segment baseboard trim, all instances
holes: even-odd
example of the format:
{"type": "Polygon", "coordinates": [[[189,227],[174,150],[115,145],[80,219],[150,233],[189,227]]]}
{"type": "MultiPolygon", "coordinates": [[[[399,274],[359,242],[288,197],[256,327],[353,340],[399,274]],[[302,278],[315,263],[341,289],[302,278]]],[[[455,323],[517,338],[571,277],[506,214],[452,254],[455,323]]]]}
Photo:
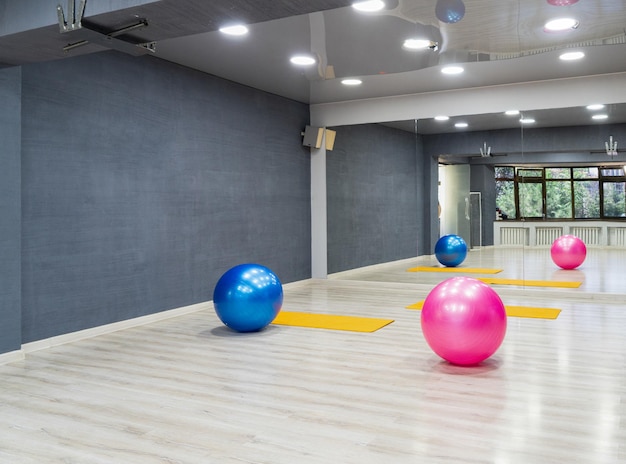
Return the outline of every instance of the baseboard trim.
{"type": "Polygon", "coordinates": [[[347,274],[348,275],[352,274],[355,270],[364,271],[380,270],[386,268],[395,266],[404,262],[406,265],[410,265],[417,259],[422,257],[415,257],[405,258],[389,262],[379,263],[348,270],[340,271],[334,273],[328,274],[328,279],[336,278],[340,278],[347,274]]]}
{"type": "MultiPolygon", "coordinates": [[[[27,354],[57,346],[103,335],[180,316],[204,310],[213,310],[213,301],[207,301],[187,306],[177,308],[104,325],[52,337],[23,344],[20,350],[0,354],[0,365],[24,360],[27,354]]],[[[312,279],[305,279],[285,284],[282,287],[296,287],[312,279]]]]}
{"type": "Polygon", "coordinates": [[[117,322],[57,336],[28,343],[22,345],[22,352],[26,354],[60,345],[98,336],[130,328],[148,324],[212,308],[212,302],[210,301],[164,311],[117,322]]]}
{"type": "Polygon", "coordinates": [[[24,360],[25,354],[23,350],[17,350],[13,351],[0,354],[0,365],[16,362],[24,360]]]}

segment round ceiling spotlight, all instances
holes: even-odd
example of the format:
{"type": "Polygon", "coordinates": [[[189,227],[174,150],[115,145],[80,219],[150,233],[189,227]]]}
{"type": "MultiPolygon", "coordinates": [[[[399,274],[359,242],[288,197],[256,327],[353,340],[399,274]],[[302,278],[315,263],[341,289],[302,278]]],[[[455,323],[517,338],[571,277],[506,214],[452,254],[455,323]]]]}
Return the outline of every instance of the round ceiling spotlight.
{"type": "Polygon", "coordinates": [[[464,122],[457,122],[456,124],[455,122],[455,127],[458,128],[466,128],[468,127],[468,123],[464,122]]]}
{"type": "Polygon", "coordinates": [[[449,116],[443,115],[439,115],[434,117],[434,119],[438,121],[446,121],[450,119],[449,116]]]}
{"type": "Polygon", "coordinates": [[[348,86],[357,86],[362,84],[362,80],[354,78],[346,78],[341,81],[342,84],[348,86]]]}
{"type": "Polygon", "coordinates": [[[246,35],[249,31],[248,27],[242,24],[236,24],[238,25],[233,25],[222,27],[218,30],[221,32],[227,35],[236,36],[241,36],[246,35]]]}
{"type": "Polygon", "coordinates": [[[290,62],[293,64],[303,66],[307,66],[315,64],[316,62],[315,58],[309,55],[297,55],[290,58],[290,62]]]}
{"type": "Polygon", "coordinates": [[[568,30],[575,29],[579,26],[579,22],[573,18],[558,18],[553,20],[549,21],[544,25],[544,29],[549,32],[559,32],[568,30]]]}
{"type": "Polygon", "coordinates": [[[403,44],[403,47],[410,50],[418,50],[423,49],[430,48],[434,46],[434,42],[430,40],[426,39],[406,39],[403,44]]]}
{"type": "Polygon", "coordinates": [[[465,6],[462,0],[438,0],[436,4],[435,11],[436,16],[441,22],[452,24],[458,22],[464,17],[465,13],[465,6]]]}
{"type": "Polygon", "coordinates": [[[580,0],[547,0],[547,3],[554,6],[567,6],[572,5],[578,2],[580,0]]]}
{"type": "Polygon", "coordinates": [[[464,72],[464,68],[460,66],[456,65],[452,65],[444,67],[440,71],[444,74],[452,75],[456,74],[460,74],[464,72]]]}
{"type": "Polygon", "coordinates": [[[355,9],[362,12],[374,12],[379,11],[385,8],[385,3],[381,0],[364,0],[366,1],[361,1],[353,3],[352,6],[355,9]]]}
{"type": "Polygon", "coordinates": [[[560,60],[567,61],[573,61],[581,59],[585,56],[584,52],[580,51],[575,51],[573,52],[568,52],[562,53],[559,57],[560,60]]]}

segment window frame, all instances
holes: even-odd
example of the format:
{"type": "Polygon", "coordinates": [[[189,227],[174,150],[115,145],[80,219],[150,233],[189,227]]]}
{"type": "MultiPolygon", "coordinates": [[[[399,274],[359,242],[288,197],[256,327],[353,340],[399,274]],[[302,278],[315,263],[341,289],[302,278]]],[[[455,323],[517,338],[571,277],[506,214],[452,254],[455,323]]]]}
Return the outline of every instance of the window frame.
{"type": "Polygon", "coordinates": [[[552,221],[591,221],[595,220],[626,221],[626,217],[604,216],[604,184],[609,183],[626,183],[626,166],[602,165],[566,166],[560,165],[529,166],[519,165],[496,165],[494,171],[494,181],[512,181],[514,186],[515,217],[509,216],[507,220],[552,221]],[[570,182],[570,218],[549,218],[547,212],[547,182],[570,182]],[[589,218],[576,218],[576,203],[575,182],[598,182],[598,205],[599,217],[589,218]],[[522,217],[520,209],[520,185],[526,183],[541,183],[542,216],[522,217]],[[552,169],[569,169],[569,178],[550,178],[546,176],[546,171],[552,169]],[[587,176],[576,177],[574,171],[578,169],[597,170],[597,177],[587,176]],[[499,172],[509,171],[513,169],[513,177],[507,176],[497,177],[499,172]],[[524,175],[533,172],[537,175],[524,175]]]}

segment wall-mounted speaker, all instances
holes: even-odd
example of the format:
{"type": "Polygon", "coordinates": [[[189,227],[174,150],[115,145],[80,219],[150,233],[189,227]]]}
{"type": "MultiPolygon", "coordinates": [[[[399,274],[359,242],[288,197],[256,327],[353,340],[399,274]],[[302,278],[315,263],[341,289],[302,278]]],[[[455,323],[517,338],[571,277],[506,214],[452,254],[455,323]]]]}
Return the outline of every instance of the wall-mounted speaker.
{"type": "Polygon", "coordinates": [[[303,134],[304,138],[303,139],[303,145],[309,147],[320,148],[322,145],[323,133],[324,129],[316,127],[309,126],[307,125],[303,134]]]}
{"type": "Polygon", "coordinates": [[[336,135],[336,131],[331,130],[327,129],[309,126],[306,126],[304,132],[302,132],[303,138],[303,145],[308,147],[321,148],[325,133],[325,146],[326,150],[332,151],[334,144],[336,135]]]}

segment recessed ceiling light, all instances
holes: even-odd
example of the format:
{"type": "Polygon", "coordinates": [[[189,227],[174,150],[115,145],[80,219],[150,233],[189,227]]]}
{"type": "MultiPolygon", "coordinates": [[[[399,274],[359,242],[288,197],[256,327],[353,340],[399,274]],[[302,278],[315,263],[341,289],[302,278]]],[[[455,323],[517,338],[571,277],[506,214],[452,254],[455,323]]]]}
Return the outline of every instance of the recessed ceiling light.
{"type": "Polygon", "coordinates": [[[578,2],[578,0],[547,0],[548,4],[555,6],[568,6],[578,2]]]}
{"type": "Polygon", "coordinates": [[[591,104],[586,107],[589,110],[599,110],[604,108],[606,106],[602,104],[591,104]]]}
{"type": "Polygon", "coordinates": [[[219,29],[219,31],[227,35],[238,36],[246,35],[249,31],[247,27],[245,25],[240,24],[236,25],[226,26],[219,29]]]}
{"type": "Polygon", "coordinates": [[[578,21],[572,18],[559,18],[547,22],[544,26],[545,30],[553,32],[563,31],[571,29],[574,29],[578,27],[579,23],[578,21]]]}
{"type": "Polygon", "coordinates": [[[362,84],[362,82],[360,79],[350,78],[346,78],[348,79],[344,79],[340,82],[344,85],[350,86],[354,86],[362,84]]]}
{"type": "Polygon", "coordinates": [[[466,128],[468,127],[468,123],[464,122],[457,122],[456,124],[455,122],[455,127],[460,128],[466,128]]]}
{"type": "Polygon", "coordinates": [[[364,12],[372,12],[379,11],[385,8],[385,3],[381,0],[364,0],[366,1],[361,1],[353,3],[352,6],[356,10],[364,12]]]}
{"type": "Polygon", "coordinates": [[[451,75],[463,73],[464,69],[460,66],[456,65],[450,65],[452,66],[447,66],[441,69],[442,74],[447,74],[451,75]]]}
{"type": "Polygon", "coordinates": [[[315,64],[316,61],[312,56],[308,55],[297,55],[290,58],[290,62],[293,64],[304,66],[308,66],[314,64],[315,64]]]}
{"type": "Polygon", "coordinates": [[[566,52],[560,55],[559,57],[561,60],[568,61],[576,60],[581,59],[585,56],[584,52],[578,51],[574,51],[576,52],[566,52]]]}
{"type": "Polygon", "coordinates": [[[505,110],[505,115],[512,116],[518,115],[520,113],[519,110],[507,110],[506,112],[505,110]]]}
{"type": "Polygon", "coordinates": [[[434,119],[438,121],[445,121],[449,120],[449,117],[444,115],[438,115],[437,117],[436,115],[434,119]]]}
{"type": "Polygon", "coordinates": [[[608,115],[606,114],[596,114],[592,116],[592,119],[597,120],[603,120],[608,118],[608,115]]]}
{"type": "Polygon", "coordinates": [[[403,42],[403,47],[407,49],[416,50],[428,48],[432,46],[433,42],[427,39],[408,39],[403,42]]]}
{"type": "Polygon", "coordinates": [[[531,118],[521,118],[520,121],[523,124],[530,124],[535,123],[535,119],[531,118]]]}

